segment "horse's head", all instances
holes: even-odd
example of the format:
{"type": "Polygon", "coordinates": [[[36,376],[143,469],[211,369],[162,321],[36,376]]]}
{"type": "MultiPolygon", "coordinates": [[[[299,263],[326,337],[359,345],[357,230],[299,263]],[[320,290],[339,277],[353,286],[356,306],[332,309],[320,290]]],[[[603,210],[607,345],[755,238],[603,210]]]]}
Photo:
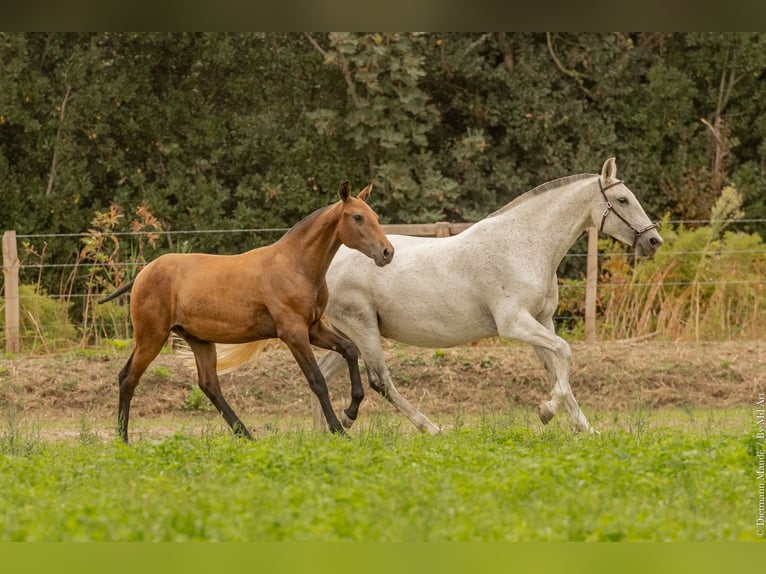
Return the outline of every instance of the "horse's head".
{"type": "Polygon", "coordinates": [[[391,262],[394,254],[394,247],[389,241],[378,221],[378,215],[366,202],[372,188],[372,182],[355,197],[351,195],[348,181],[341,183],[339,191],[342,208],[342,215],[338,224],[338,234],[341,242],[349,248],[357,250],[373,259],[378,267],[382,267],[391,262]]]}
{"type": "Polygon", "coordinates": [[[614,158],[610,158],[604,163],[600,176],[597,181],[600,192],[600,201],[596,202],[592,215],[594,224],[599,227],[602,232],[626,244],[633,246],[639,255],[646,256],[652,255],[664,243],[656,228],[656,224],[652,223],[633,193],[616,176],[616,163],[614,158]]]}

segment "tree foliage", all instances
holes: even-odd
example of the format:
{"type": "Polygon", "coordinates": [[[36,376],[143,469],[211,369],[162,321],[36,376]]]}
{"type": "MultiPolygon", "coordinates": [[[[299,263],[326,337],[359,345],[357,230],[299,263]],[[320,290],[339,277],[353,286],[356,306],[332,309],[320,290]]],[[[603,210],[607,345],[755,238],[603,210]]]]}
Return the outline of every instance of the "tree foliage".
{"type": "MultiPolygon", "coordinates": [[[[620,172],[654,217],[703,219],[724,186],[732,183],[743,194],[746,217],[766,218],[766,35],[755,33],[443,33],[400,33],[136,34],[108,33],[0,33],[0,227],[26,233],[78,233],[86,230],[95,213],[116,204],[130,214],[145,204],[165,231],[221,228],[288,227],[312,210],[333,201],[338,184],[347,178],[360,188],[370,179],[377,184],[372,203],[387,223],[479,219],[535,185],[569,173],[596,172],[607,157],[617,155],[620,172]]],[[[191,249],[230,252],[253,246],[239,236],[198,235],[191,238],[191,249]]],[[[63,260],[79,250],[76,244],[50,254],[63,260]]]]}

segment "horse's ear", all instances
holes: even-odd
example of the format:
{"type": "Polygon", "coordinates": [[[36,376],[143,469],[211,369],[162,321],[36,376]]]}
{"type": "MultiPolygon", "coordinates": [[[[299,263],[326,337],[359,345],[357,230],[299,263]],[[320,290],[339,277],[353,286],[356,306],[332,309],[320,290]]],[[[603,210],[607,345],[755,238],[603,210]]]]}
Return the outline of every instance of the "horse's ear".
{"type": "Polygon", "coordinates": [[[349,181],[345,181],[341,183],[338,194],[343,202],[347,201],[350,195],[350,186],[349,181]]]}
{"type": "Polygon", "coordinates": [[[373,183],[371,181],[357,196],[357,198],[362,200],[366,202],[371,192],[373,187],[373,183]]]}
{"type": "Polygon", "coordinates": [[[614,157],[607,159],[603,165],[601,173],[601,177],[604,182],[618,179],[616,178],[616,161],[614,157]]]}

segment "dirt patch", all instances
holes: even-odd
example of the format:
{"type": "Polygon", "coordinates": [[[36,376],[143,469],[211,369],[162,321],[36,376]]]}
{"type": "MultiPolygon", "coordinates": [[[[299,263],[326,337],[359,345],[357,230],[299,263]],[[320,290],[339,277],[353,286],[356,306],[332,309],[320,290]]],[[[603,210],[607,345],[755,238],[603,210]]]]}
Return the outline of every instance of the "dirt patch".
{"type": "MultiPolygon", "coordinates": [[[[679,406],[714,408],[754,404],[757,393],[766,387],[766,341],[692,344],[653,341],[630,344],[603,343],[591,346],[574,343],[571,382],[574,393],[584,410],[623,410],[639,404],[652,407],[679,406]]],[[[533,408],[552,391],[543,369],[531,347],[492,339],[473,345],[441,350],[412,348],[388,342],[386,346],[389,368],[401,393],[432,419],[482,413],[501,413],[512,407],[533,408]]],[[[40,420],[110,420],[115,416],[117,399],[117,376],[127,357],[127,352],[90,351],[84,352],[0,360],[0,408],[40,420]]],[[[286,348],[279,346],[263,352],[255,362],[221,378],[224,394],[240,416],[263,419],[286,417],[311,419],[308,385],[286,348]]],[[[132,420],[178,414],[211,417],[206,400],[195,402],[196,374],[185,364],[182,355],[168,352],[159,356],[144,375],[132,404],[132,420]]],[[[368,388],[360,417],[382,410],[394,416],[394,409],[368,388]]],[[[338,378],[329,383],[337,412],[347,405],[349,393],[347,380],[338,378]]]]}

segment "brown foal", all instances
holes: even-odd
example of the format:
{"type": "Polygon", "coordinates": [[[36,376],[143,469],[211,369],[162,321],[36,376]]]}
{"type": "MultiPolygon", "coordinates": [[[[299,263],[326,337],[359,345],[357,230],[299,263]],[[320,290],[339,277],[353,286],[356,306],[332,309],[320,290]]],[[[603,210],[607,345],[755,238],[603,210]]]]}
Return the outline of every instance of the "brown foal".
{"type": "Polygon", "coordinates": [[[314,212],[298,223],[275,243],[237,255],[167,254],[159,257],[144,268],[134,280],[100,302],[110,300],[131,289],[131,317],[134,329],[135,348],[119,376],[118,433],[127,444],[130,403],[141,376],[159,353],[172,331],[184,339],[194,354],[200,387],[236,434],[253,439],[250,433],[223,396],[216,369],[216,343],[242,343],[278,337],[288,346],[318,399],[330,429],[339,434],[346,432],[333,411],[325,381],[312,352],[311,345],[341,353],[347,362],[352,385],[352,404],[344,411],[351,420],[355,419],[364,393],[358,365],[358,352],[354,344],[321,319],[329,297],[324,275],[341,244],[366,254],[381,268],[391,262],[394,250],[378,222],[378,215],[365,203],[372,189],[371,183],[354,198],[350,193],[348,181],[339,188],[340,201],[314,212]]]}

